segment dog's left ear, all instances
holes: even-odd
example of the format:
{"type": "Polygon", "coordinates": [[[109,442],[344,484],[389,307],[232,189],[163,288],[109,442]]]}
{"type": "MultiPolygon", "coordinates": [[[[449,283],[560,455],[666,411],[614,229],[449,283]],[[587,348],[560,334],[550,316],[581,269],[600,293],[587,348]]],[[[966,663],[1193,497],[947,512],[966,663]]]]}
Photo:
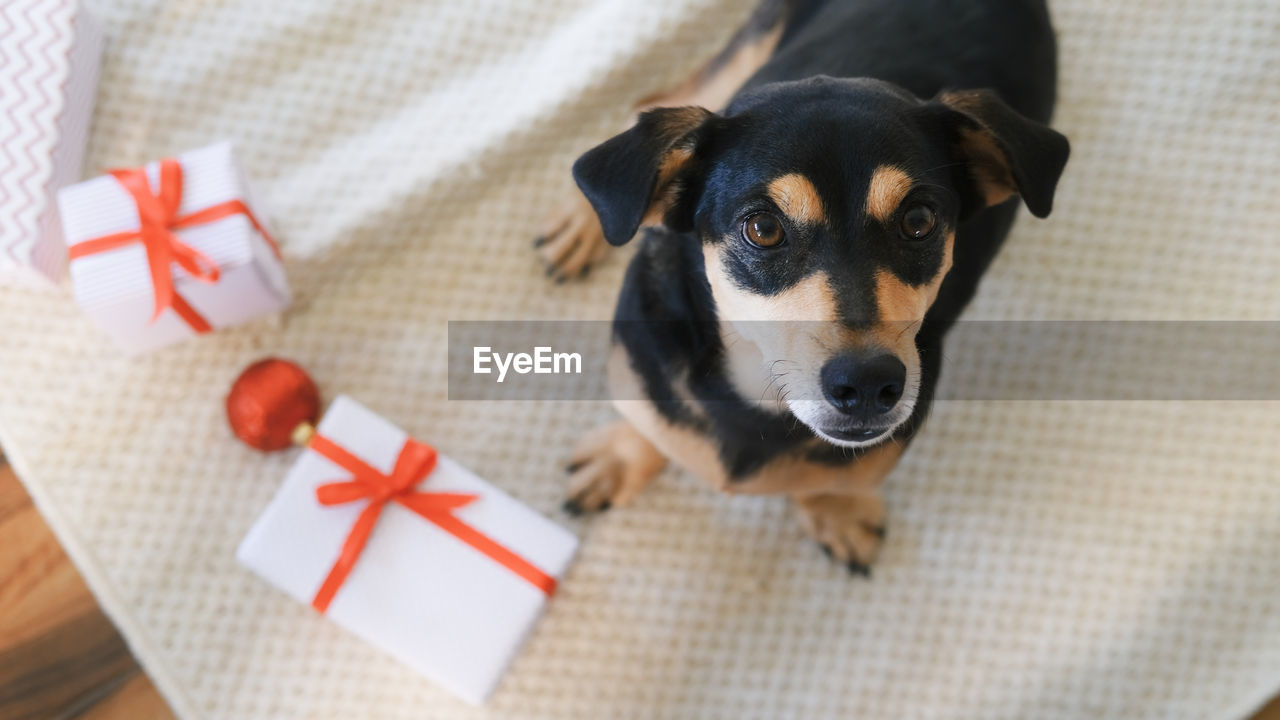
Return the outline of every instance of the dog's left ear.
{"type": "Polygon", "coordinates": [[[1003,202],[1013,195],[1020,195],[1031,212],[1041,218],[1050,215],[1055,189],[1069,156],[1069,143],[1064,136],[1048,127],[1025,117],[1007,105],[991,90],[943,92],[935,100],[949,110],[955,148],[968,169],[968,178],[973,186],[973,197],[964,197],[967,215],[975,209],[1003,202]]]}
{"type": "Polygon", "coordinates": [[[635,235],[641,224],[666,224],[679,232],[693,227],[689,198],[684,197],[698,144],[708,121],[716,116],[704,108],[689,106],[674,108],[659,108],[642,113],[632,128],[585,153],[573,165],[573,176],[600,219],[605,239],[612,245],[623,245],[635,235]]]}

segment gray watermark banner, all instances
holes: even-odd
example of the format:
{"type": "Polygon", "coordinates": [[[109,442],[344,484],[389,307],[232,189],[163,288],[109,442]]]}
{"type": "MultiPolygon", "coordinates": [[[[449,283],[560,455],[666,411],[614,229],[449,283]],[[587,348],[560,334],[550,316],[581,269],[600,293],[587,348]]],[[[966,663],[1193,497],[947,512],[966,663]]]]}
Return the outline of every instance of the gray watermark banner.
{"type": "MultiPolygon", "coordinates": [[[[947,333],[938,400],[1204,400],[1237,401],[1280,400],[1280,321],[961,321],[947,333]]],[[[448,395],[451,400],[546,400],[597,401],[615,399],[610,393],[605,372],[612,346],[613,323],[605,321],[450,321],[448,332],[448,395]]],[[[717,331],[713,328],[691,328],[688,324],[636,323],[628,331],[662,338],[717,331]]],[[[821,333],[821,323],[756,323],[750,333],[821,333]]]]}

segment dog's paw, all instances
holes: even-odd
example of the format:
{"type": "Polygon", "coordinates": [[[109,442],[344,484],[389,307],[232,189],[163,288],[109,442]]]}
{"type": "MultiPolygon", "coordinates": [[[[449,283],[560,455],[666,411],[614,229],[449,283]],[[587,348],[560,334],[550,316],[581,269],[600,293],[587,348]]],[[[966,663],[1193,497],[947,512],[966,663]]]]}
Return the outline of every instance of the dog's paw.
{"type": "Polygon", "coordinates": [[[580,440],[566,469],[570,476],[569,494],[563,508],[573,515],[605,510],[614,505],[626,505],[647,486],[666,464],[666,460],[653,445],[626,422],[620,421],[591,431],[580,440]]]}
{"type": "Polygon", "coordinates": [[[546,274],[557,282],[584,277],[593,265],[601,260],[610,248],[605,241],[598,217],[585,196],[575,188],[545,224],[543,233],[534,241],[534,246],[546,265],[546,274]]]}
{"type": "Polygon", "coordinates": [[[796,499],[797,507],[806,531],[832,559],[844,565],[854,574],[870,576],[870,567],[879,551],[885,535],[885,506],[879,495],[873,492],[849,495],[817,495],[796,499]]]}

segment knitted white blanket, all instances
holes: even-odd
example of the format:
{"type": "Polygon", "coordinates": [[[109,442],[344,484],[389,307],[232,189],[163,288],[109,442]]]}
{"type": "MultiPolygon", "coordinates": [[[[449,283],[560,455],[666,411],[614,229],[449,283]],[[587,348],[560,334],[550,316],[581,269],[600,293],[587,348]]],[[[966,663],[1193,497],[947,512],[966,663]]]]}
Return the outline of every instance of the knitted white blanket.
{"type": "MultiPolygon", "coordinates": [[[[782,499],[718,497],[691,478],[670,471],[631,508],[584,522],[563,520],[585,540],[555,602],[488,708],[474,711],[235,565],[234,549],[283,478],[292,454],[264,457],[240,447],[223,427],[222,397],[239,368],[266,353],[293,357],[311,370],[328,394],[348,393],[553,518],[564,490],[559,465],[577,434],[611,415],[607,404],[446,402],[446,320],[608,317],[626,257],[621,253],[582,284],[548,285],[528,244],[547,206],[567,185],[571,158],[619,127],[631,100],[673,83],[724,42],[751,9],[747,0],[559,0],[224,2],[122,0],[91,5],[104,16],[108,46],[87,172],[143,161],[232,138],[278,228],[298,302],[283,320],[224,332],[134,360],[122,358],[79,316],[68,294],[0,290],[0,438],[44,514],[173,707],[185,718],[685,718],[1238,718],[1280,686],[1280,403],[1270,402],[943,402],[888,484],[891,532],[872,581],[852,579],[804,538],[782,499]]],[[[1270,0],[1062,0],[1054,4],[1063,57],[1058,125],[1074,148],[1052,219],[1022,218],[969,314],[975,319],[1280,319],[1280,6],[1270,0]]]]}

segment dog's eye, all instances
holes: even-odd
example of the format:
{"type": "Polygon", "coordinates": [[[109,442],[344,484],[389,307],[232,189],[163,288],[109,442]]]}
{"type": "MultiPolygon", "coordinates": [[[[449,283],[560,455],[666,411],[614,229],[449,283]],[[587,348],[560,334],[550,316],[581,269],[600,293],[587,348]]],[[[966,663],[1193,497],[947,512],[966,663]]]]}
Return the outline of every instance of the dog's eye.
{"type": "Polygon", "coordinates": [[[744,240],[756,247],[769,248],[779,245],[784,240],[784,232],[781,224],[775,216],[766,212],[760,212],[750,216],[743,222],[741,233],[744,240]]]}
{"type": "Polygon", "coordinates": [[[931,234],[936,226],[936,215],[933,209],[923,204],[917,204],[908,208],[901,216],[900,229],[904,237],[916,240],[925,238],[931,234]]]}

